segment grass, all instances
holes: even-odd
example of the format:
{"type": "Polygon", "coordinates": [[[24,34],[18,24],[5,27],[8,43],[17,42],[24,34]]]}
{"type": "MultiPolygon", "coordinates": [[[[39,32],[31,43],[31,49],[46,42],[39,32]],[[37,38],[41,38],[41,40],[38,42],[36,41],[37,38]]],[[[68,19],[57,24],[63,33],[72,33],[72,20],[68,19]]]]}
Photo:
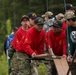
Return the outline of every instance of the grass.
{"type": "Polygon", "coordinates": [[[0,55],[0,75],[8,75],[8,70],[7,59],[4,53],[1,57],[0,55]]]}

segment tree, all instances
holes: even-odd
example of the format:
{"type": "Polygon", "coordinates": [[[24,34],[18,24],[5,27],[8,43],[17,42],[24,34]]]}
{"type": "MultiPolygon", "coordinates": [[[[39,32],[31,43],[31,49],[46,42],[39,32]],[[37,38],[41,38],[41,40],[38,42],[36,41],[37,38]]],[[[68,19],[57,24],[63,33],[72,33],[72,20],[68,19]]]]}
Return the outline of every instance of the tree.
{"type": "Polygon", "coordinates": [[[11,26],[11,20],[9,18],[6,22],[6,26],[7,34],[8,36],[11,32],[12,27],[11,26]]]}

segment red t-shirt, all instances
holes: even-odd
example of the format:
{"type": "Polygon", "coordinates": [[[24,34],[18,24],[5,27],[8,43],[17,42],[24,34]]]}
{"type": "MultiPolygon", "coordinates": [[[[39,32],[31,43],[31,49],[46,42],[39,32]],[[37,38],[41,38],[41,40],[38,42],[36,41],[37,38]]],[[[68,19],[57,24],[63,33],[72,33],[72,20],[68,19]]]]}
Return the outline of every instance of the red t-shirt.
{"type": "Polygon", "coordinates": [[[48,49],[49,44],[52,49],[55,55],[62,56],[62,55],[66,55],[66,42],[65,31],[62,30],[60,34],[60,35],[57,36],[53,34],[55,33],[51,30],[47,32],[46,35],[46,40],[45,38],[46,46],[47,51],[48,49]]]}
{"type": "Polygon", "coordinates": [[[19,27],[18,31],[17,31],[11,44],[16,51],[16,48],[19,43],[26,33],[26,31],[22,29],[22,25],[21,27],[19,27]]]}
{"type": "Polygon", "coordinates": [[[43,54],[44,52],[43,50],[44,46],[44,30],[40,31],[40,32],[35,29],[36,28],[31,28],[27,31],[27,35],[23,38],[21,42],[23,46],[22,47],[18,46],[18,51],[21,52],[25,52],[25,53],[30,55],[35,52],[37,54],[43,54]]]}

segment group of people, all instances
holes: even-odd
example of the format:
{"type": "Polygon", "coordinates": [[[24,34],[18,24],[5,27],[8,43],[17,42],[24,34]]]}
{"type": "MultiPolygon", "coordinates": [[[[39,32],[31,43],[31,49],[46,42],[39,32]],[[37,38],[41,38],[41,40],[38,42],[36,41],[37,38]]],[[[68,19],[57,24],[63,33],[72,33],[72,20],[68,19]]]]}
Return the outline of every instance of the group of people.
{"type": "MultiPolygon", "coordinates": [[[[66,57],[68,62],[71,62],[72,61],[72,57],[76,49],[76,16],[74,12],[75,12],[75,7],[74,7],[70,4],[66,4],[65,8],[66,10],[65,9],[65,14],[60,13],[54,17],[53,18],[53,13],[51,11],[47,11],[44,15],[41,16],[43,17],[38,17],[36,13],[35,12],[31,12],[27,14],[29,15],[23,15],[21,19],[21,26],[20,26],[15,34],[13,39],[8,49],[8,56],[9,56],[11,60],[10,65],[10,69],[11,69],[9,73],[9,75],[39,75],[36,68],[34,67],[39,65],[36,65],[36,61],[30,60],[26,60],[26,58],[35,58],[36,55],[43,54],[47,52],[51,55],[58,56],[62,56],[66,57]]],[[[53,72],[52,73],[50,72],[51,73],[46,75],[57,75],[57,73],[53,72]]],[[[75,71],[73,75],[75,75],[76,74],[75,71]]],[[[41,61],[40,61],[38,62],[43,62],[41,61]]]]}

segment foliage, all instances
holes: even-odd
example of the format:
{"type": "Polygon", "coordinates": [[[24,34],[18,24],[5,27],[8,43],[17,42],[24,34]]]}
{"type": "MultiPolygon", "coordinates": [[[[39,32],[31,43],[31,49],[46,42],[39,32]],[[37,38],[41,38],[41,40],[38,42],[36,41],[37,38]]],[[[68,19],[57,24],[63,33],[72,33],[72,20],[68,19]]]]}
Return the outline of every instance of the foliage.
{"type": "Polygon", "coordinates": [[[7,34],[8,36],[11,32],[11,20],[9,18],[6,22],[6,24],[7,34]]]}
{"type": "Polygon", "coordinates": [[[0,58],[0,75],[8,75],[8,72],[7,61],[5,54],[3,54],[0,58]]]}
{"type": "Polygon", "coordinates": [[[40,63],[38,69],[38,74],[41,75],[48,75],[47,71],[46,66],[44,63],[40,63]]]}

